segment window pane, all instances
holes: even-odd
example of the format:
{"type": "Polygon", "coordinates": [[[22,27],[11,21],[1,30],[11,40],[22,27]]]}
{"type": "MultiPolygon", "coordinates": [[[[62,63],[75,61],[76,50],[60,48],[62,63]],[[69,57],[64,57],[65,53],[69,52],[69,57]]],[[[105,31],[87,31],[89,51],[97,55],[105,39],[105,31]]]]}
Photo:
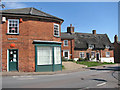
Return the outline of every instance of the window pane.
{"type": "Polygon", "coordinates": [[[68,40],[64,40],[64,45],[67,46],[68,46],[68,40]]]}
{"type": "Polygon", "coordinates": [[[84,58],[84,52],[80,52],[80,58],[84,58]]]}
{"type": "Polygon", "coordinates": [[[8,26],[8,33],[14,33],[12,34],[17,33],[18,33],[19,24],[19,20],[17,19],[8,19],[8,23],[9,21],[8,26]]]}
{"type": "Polygon", "coordinates": [[[54,35],[59,36],[59,24],[54,24],[54,35]]]}
{"type": "Polygon", "coordinates": [[[106,52],[106,57],[110,57],[110,52],[106,52]]]}
{"type": "Polygon", "coordinates": [[[95,58],[95,52],[91,52],[91,58],[95,58]]]}
{"type": "Polygon", "coordinates": [[[65,52],[65,57],[68,57],[68,52],[65,52]]]}
{"type": "Polygon", "coordinates": [[[50,47],[37,47],[37,65],[45,65],[52,64],[52,48],[50,47]]]}
{"type": "Polygon", "coordinates": [[[61,52],[60,47],[54,47],[54,58],[55,64],[61,64],[61,52]]]}

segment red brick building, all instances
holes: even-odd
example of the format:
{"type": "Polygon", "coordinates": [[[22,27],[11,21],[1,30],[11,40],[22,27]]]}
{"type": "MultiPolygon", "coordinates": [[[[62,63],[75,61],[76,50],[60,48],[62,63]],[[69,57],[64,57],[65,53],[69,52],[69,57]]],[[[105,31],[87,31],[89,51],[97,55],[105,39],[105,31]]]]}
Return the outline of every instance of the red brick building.
{"type": "Polygon", "coordinates": [[[70,27],[67,27],[67,32],[63,32],[61,33],[62,47],[62,56],[68,59],[72,59],[77,60],[80,58],[86,59],[85,58],[89,60],[94,61],[100,60],[102,62],[113,62],[114,64],[114,52],[113,50],[114,48],[107,35],[108,34],[96,34],[96,30],[93,30],[92,33],[82,33],[74,32],[74,28],[71,23],[70,27]]]}
{"type": "Polygon", "coordinates": [[[63,19],[50,15],[34,8],[24,8],[20,9],[14,9],[4,10],[0,12],[2,15],[2,23],[1,21],[2,29],[2,70],[5,71],[18,71],[25,72],[23,71],[32,72],[37,71],[35,72],[42,71],[53,71],[62,70],[61,53],[61,24],[63,23],[63,19]]]}
{"type": "Polygon", "coordinates": [[[118,38],[116,34],[114,37],[114,43],[113,44],[115,48],[114,51],[114,55],[115,63],[120,63],[120,41],[119,43],[118,38]]]}

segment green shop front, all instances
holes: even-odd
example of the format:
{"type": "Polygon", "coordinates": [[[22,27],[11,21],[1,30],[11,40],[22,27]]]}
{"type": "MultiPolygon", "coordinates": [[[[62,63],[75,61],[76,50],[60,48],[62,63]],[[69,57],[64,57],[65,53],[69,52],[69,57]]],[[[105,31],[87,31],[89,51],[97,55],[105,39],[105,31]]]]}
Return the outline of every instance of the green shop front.
{"type": "Polygon", "coordinates": [[[35,44],[35,71],[38,72],[46,72],[51,71],[55,72],[53,71],[58,71],[62,70],[62,66],[61,53],[61,42],[51,41],[47,41],[35,40],[34,39],[33,44],[35,44]]]}

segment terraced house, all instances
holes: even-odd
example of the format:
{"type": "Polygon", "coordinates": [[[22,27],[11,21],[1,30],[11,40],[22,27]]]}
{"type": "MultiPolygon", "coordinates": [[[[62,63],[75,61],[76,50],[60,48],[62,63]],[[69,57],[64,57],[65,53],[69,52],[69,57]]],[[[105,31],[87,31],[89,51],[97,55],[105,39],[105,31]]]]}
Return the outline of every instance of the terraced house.
{"type": "Polygon", "coordinates": [[[56,17],[41,11],[34,8],[22,8],[20,9],[14,9],[4,10],[0,11],[0,14],[2,14],[1,27],[2,25],[2,70],[5,71],[11,71],[30,72],[36,72],[49,71],[53,71],[62,70],[61,53],[61,24],[63,23],[63,19],[56,17]]]}
{"type": "Polygon", "coordinates": [[[61,36],[62,44],[62,56],[68,59],[72,59],[77,60],[80,58],[81,59],[85,59],[93,61],[109,62],[113,62],[114,64],[114,47],[112,43],[110,41],[107,35],[108,34],[96,34],[96,30],[93,30],[92,33],[84,33],[74,32],[74,28],[71,23],[71,25],[68,27],[67,28],[67,32],[62,32],[61,36]]]}

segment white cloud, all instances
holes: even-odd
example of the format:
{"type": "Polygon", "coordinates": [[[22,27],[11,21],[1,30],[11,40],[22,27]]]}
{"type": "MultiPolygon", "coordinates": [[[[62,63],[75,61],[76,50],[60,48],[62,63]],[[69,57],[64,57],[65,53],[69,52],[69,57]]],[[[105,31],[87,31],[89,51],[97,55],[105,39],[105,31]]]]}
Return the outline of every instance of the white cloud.
{"type": "Polygon", "coordinates": [[[24,3],[18,2],[6,2],[2,4],[6,5],[5,6],[5,9],[13,9],[20,8],[24,8],[28,6],[24,3]]]}

